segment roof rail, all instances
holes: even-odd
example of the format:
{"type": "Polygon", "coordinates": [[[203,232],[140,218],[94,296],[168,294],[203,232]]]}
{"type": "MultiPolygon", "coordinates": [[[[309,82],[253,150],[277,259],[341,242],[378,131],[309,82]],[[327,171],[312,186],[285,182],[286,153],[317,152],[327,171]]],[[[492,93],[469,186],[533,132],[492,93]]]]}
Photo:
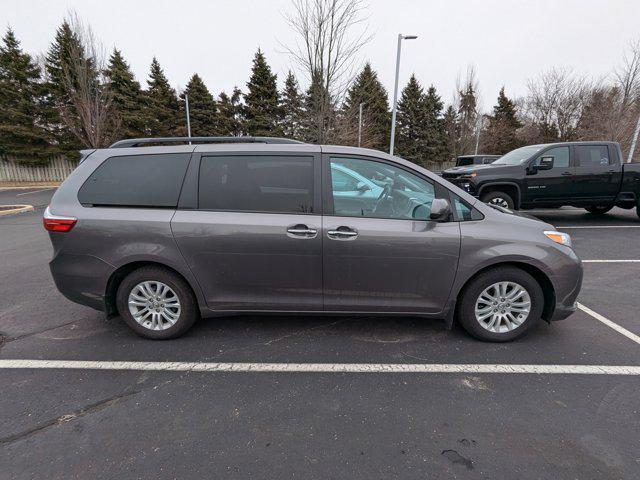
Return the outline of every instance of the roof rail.
{"type": "Polygon", "coordinates": [[[238,137],[226,136],[218,137],[170,137],[148,138],[138,138],[121,140],[112,144],[109,148],[121,148],[134,147],[151,144],[174,143],[254,143],[277,144],[300,144],[304,142],[285,138],[267,137],[260,137],[242,136],[238,137]]]}

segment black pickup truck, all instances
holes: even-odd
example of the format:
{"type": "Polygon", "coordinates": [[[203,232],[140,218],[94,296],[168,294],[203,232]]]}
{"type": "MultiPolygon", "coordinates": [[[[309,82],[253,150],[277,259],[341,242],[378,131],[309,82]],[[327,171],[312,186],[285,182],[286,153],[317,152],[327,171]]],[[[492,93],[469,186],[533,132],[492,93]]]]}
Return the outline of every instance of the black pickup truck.
{"type": "Polygon", "coordinates": [[[451,168],[444,171],[441,176],[487,203],[510,209],[521,209],[568,206],[581,207],[594,214],[602,214],[617,206],[628,209],[635,207],[640,217],[640,163],[624,163],[619,144],[612,142],[566,142],[527,146],[511,151],[490,164],[451,168]]]}

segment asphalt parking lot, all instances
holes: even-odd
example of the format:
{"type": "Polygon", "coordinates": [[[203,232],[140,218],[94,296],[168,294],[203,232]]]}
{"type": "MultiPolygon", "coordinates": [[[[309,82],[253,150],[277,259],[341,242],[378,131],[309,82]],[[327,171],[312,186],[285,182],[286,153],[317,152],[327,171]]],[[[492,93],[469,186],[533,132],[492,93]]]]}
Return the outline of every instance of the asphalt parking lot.
{"type": "Polygon", "coordinates": [[[52,249],[41,225],[42,211],[54,190],[0,190],[0,203],[29,203],[36,211],[0,218],[0,478],[258,478],[333,478],[640,479],[640,370],[622,367],[640,367],[640,297],[640,221],[634,211],[615,210],[601,218],[573,208],[529,212],[572,234],[576,250],[585,262],[584,286],[579,301],[584,307],[564,322],[537,325],[523,340],[507,344],[491,344],[475,341],[460,330],[446,331],[441,323],[402,318],[268,317],[244,316],[203,320],[184,337],[166,343],[140,339],[117,318],[106,320],[101,313],[69,302],[56,291],[47,268],[52,249]],[[13,368],[9,360],[59,360],[62,364],[21,364],[27,368],[13,368]]]}

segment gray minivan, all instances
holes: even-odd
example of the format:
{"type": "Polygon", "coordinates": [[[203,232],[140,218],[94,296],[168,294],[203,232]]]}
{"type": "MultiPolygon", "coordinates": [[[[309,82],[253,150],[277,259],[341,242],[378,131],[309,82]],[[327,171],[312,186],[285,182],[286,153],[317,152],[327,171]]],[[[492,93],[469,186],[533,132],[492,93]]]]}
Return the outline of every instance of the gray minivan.
{"type": "Polygon", "coordinates": [[[242,137],[237,138],[139,139],[120,141],[108,148],[85,152],[85,158],[55,193],[43,219],[54,247],[50,268],[57,287],[68,299],[123,318],[134,331],[147,338],[163,339],[181,336],[198,318],[242,312],[338,315],[406,315],[444,319],[450,328],[456,318],[471,335],[487,341],[509,341],[521,336],[541,318],[547,321],[563,319],[573,313],[582,278],[582,267],[567,234],[555,231],[551,225],[484,203],[422,167],[378,151],[352,147],[311,145],[282,139],[242,137]]]}

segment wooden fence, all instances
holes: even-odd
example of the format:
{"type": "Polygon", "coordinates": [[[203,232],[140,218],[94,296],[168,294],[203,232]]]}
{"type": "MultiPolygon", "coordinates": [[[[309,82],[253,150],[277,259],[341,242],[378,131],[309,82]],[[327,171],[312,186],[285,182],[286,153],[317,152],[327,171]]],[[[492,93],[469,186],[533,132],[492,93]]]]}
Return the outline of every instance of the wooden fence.
{"type": "Polygon", "coordinates": [[[52,158],[48,165],[38,166],[31,166],[18,163],[8,158],[3,158],[0,158],[0,182],[61,182],[76,168],[77,162],[71,161],[63,157],[52,158]]]}

